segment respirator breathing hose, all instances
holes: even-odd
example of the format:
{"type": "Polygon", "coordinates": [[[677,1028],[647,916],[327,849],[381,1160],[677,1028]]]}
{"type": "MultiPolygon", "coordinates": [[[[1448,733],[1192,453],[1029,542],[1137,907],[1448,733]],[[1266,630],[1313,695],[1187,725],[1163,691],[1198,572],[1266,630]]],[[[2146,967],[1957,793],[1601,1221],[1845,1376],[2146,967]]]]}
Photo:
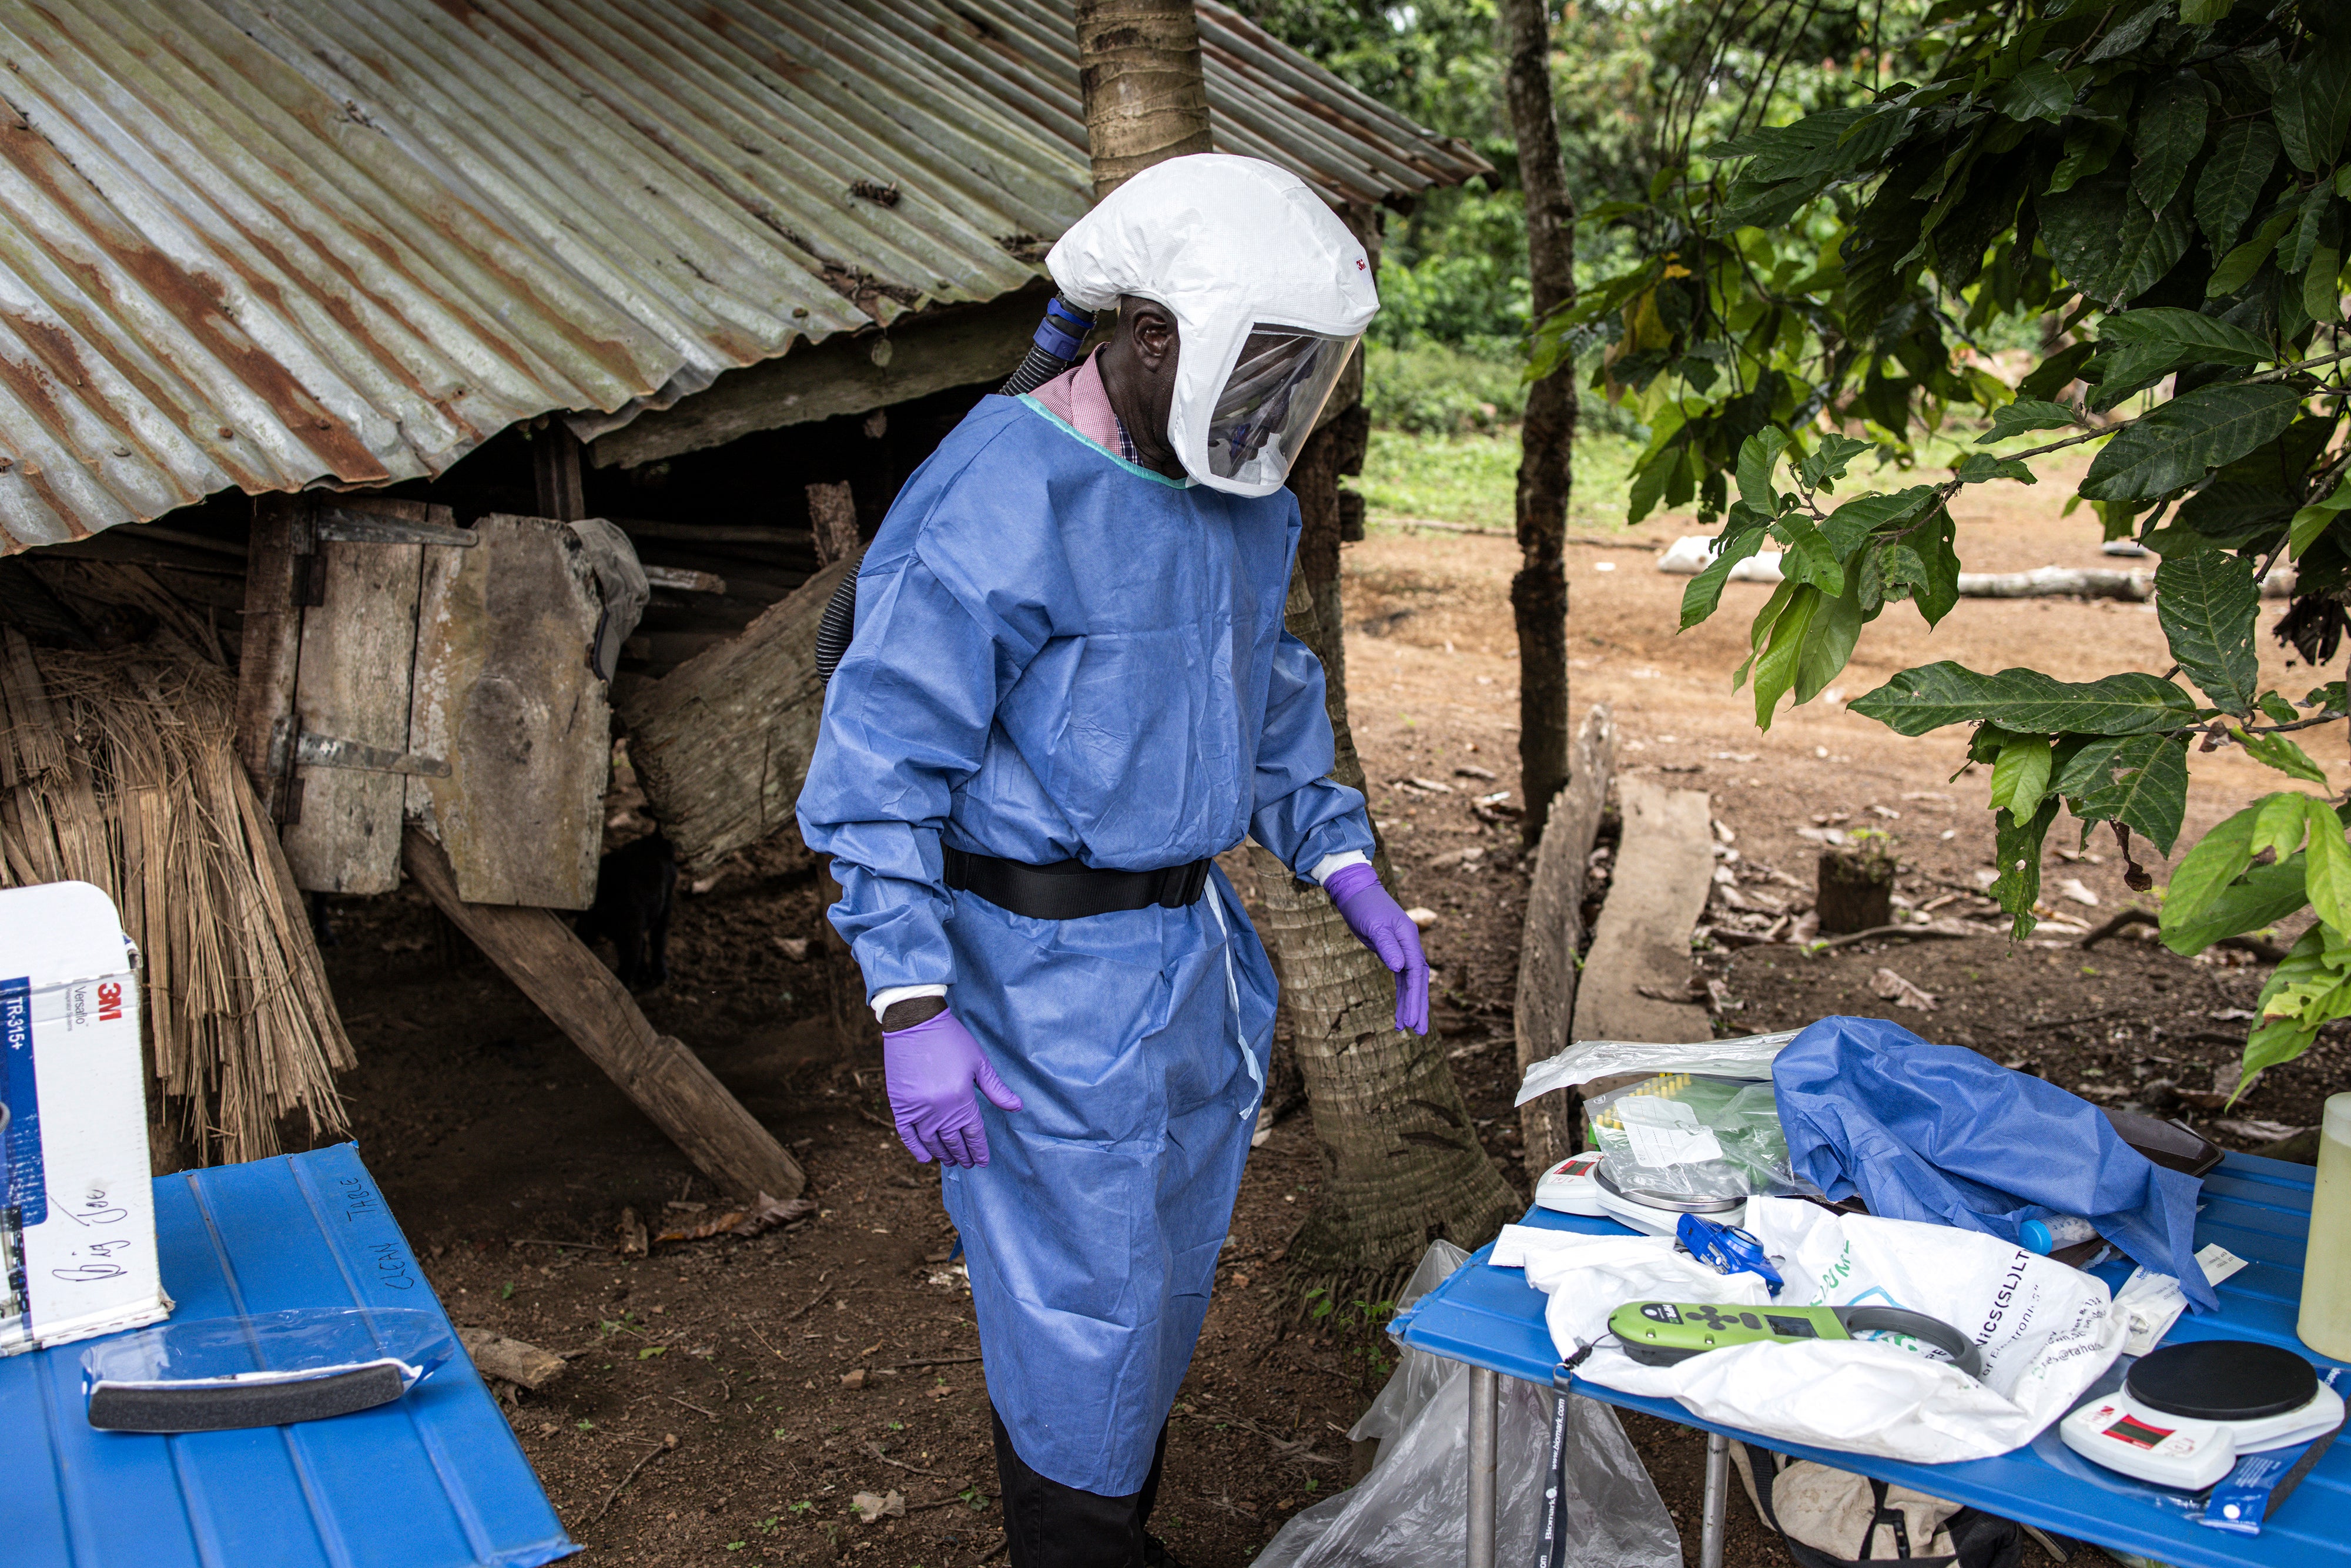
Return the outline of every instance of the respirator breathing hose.
{"type": "MultiPolygon", "coordinates": [[[[1019,397],[1068,371],[1079,357],[1084,339],[1093,329],[1093,317],[1056,295],[1050,299],[1024,359],[1009,379],[998,389],[998,395],[1019,397]]],[[[853,638],[856,609],[856,573],[844,576],[826,604],[815,639],[815,663],[820,683],[828,683],[853,638]]]]}

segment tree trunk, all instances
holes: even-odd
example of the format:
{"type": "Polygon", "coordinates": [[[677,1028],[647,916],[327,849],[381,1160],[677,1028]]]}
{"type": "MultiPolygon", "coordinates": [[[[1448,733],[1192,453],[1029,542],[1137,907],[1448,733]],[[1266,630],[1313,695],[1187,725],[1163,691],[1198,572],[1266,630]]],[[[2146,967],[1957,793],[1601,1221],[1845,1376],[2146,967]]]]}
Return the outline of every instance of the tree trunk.
{"type": "Polygon", "coordinates": [[[1077,0],[1074,12],[1081,89],[1097,202],[1136,172],[1168,158],[1211,151],[1210,115],[1205,88],[1196,16],[1191,0],[1077,0]]]}
{"type": "MultiPolygon", "coordinates": [[[[1299,883],[1273,855],[1251,846],[1269,938],[1280,953],[1298,1061],[1324,1162],[1323,1198],[1290,1247],[1290,1260],[1300,1275],[1384,1279],[1411,1266],[1437,1236],[1474,1248],[1519,1212],[1519,1200],[1488,1159],[1437,1040],[1394,1028],[1395,977],[1354,937],[1321,889],[1299,883]]],[[[1365,779],[1348,728],[1338,595],[1340,504],[1336,472],[1344,462],[1349,432],[1336,419],[1309,441],[1290,476],[1305,520],[1287,609],[1288,628],[1314,650],[1326,670],[1326,701],[1335,736],[1333,779],[1361,789],[1365,779]]],[[[1384,848],[1374,858],[1384,881],[1391,880],[1384,848]]]]}
{"type": "MultiPolygon", "coordinates": [[[[1529,847],[1540,842],[1548,807],[1567,780],[1569,692],[1566,645],[1567,591],[1563,563],[1565,519],[1571,487],[1571,457],[1578,414],[1574,364],[1570,360],[1530,388],[1522,428],[1522,459],[1517,484],[1515,524],[1523,559],[1510,591],[1520,646],[1522,831],[1529,847]]],[[[1501,0],[1499,10],[1506,57],[1506,94],[1518,149],[1527,214],[1533,319],[1540,321],[1575,299],[1573,262],[1575,215],[1560,151],[1548,57],[1550,47],[1546,0],[1501,0]]]]}

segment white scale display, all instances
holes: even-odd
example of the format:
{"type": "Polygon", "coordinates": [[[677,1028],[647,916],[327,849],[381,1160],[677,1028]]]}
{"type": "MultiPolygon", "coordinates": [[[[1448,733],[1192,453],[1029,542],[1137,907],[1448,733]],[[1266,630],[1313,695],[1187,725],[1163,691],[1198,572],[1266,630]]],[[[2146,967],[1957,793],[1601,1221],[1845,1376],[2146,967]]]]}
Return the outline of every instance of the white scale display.
{"type": "Polygon", "coordinates": [[[2241,1341],[2213,1340],[2167,1346],[2141,1358],[2128,1372],[2123,1389],[2079,1407],[2060,1422],[2060,1438],[2076,1453],[2118,1473],[2170,1489],[2196,1492],[2220,1481],[2240,1457],[2303,1443],[2328,1433],[2345,1421],[2345,1401],[2303,1357],[2281,1347],[2241,1341]]]}

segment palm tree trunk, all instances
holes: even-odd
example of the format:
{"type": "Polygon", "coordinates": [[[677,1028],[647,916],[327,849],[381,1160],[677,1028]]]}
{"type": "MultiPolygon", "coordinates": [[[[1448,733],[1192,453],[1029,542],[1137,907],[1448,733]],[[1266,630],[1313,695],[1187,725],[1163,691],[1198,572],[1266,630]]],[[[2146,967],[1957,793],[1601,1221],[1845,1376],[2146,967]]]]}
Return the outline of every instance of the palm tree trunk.
{"type": "MultiPolygon", "coordinates": [[[[1567,780],[1569,692],[1566,645],[1567,591],[1563,564],[1565,520],[1572,482],[1571,455],[1579,414],[1573,359],[1531,387],[1522,424],[1522,457],[1516,494],[1516,525],[1523,559],[1510,590],[1520,658],[1520,737],[1524,840],[1531,848],[1540,841],[1548,807],[1567,780]]],[[[1548,57],[1550,44],[1546,0],[1500,0],[1499,12],[1506,57],[1506,96],[1520,154],[1520,171],[1527,214],[1533,320],[1540,321],[1575,299],[1573,263],[1575,214],[1561,155],[1548,57]]]]}
{"type": "Polygon", "coordinates": [[[1210,113],[1205,90],[1196,16],[1191,0],[1077,0],[1074,9],[1081,89],[1097,201],[1134,173],[1167,158],[1211,151],[1210,113]]]}
{"type": "MultiPolygon", "coordinates": [[[[1279,956],[1297,1057],[1325,1168],[1322,1199],[1289,1248],[1296,1275],[1380,1280],[1409,1267],[1437,1237],[1476,1247],[1520,1211],[1520,1201],[1488,1158],[1437,1040],[1394,1028],[1395,977],[1352,934],[1325,894],[1300,882],[1270,852],[1251,847],[1268,935],[1279,956]]],[[[1326,700],[1336,740],[1332,778],[1361,789],[1365,779],[1348,724],[1338,585],[1339,509],[1336,461],[1342,433],[1336,420],[1310,440],[1291,475],[1305,522],[1287,607],[1287,626],[1318,653],[1326,670],[1326,700]]],[[[1384,882],[1392,880],[1384,847],[1374,857],[1384,882]]]]}

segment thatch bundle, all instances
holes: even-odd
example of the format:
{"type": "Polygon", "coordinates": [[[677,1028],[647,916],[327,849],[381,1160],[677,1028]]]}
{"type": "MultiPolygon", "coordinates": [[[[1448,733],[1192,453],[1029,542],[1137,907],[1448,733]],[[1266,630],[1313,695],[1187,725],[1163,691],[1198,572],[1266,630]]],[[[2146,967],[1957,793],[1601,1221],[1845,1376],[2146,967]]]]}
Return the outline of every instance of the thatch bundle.
{"type": "Polygon", "coordinates": [[[111,895],[141,955],[152,1072],[161,1094],[159,1126],[203,1161],[246,1161],[279,1152],[279,1120],[300,1113],[311,1141],[348,1132],[332,1073],[354,1064],[298,891],[234,748],[235,680],[167,632],[142,645],[108,652],[33,648],[15,628],[0,639],[0,881],[10,886],[68,879],[90,882],[111,895]]]}

